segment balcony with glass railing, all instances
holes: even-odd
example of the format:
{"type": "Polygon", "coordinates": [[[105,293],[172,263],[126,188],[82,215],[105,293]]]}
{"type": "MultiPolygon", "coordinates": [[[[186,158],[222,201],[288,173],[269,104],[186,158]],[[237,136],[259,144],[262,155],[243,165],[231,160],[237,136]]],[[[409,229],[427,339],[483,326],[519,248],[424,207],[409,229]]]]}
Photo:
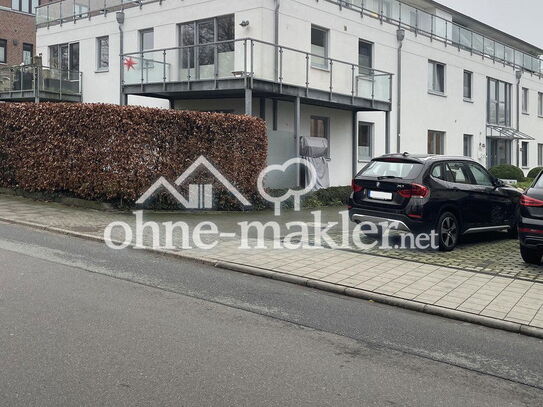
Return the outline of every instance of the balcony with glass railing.
{"type": "Polygon", "coordinates": [[[332,102],[339,101],[344,104],[371,106],[380,103],[382,108],[388,110],[391,102],[392,74],[375,69],[362,67],[357,64],[338,60],[250,38],[196,45],[127,53],[123,55],[124,87],[130,93],[145,93],[176,92],[202,90],[206,91],[249,88],[274,93],[332,102]]]}
{"type": "Polygon", "coordinates": [[[39,65],[19,65],[21,66],[0,67],[0,101],[56,101],[81,102],[81,80],[82,76],[81,72],[65,70],[47,67],[39,65]]]}
{"type": "Polygon", "coordinates": [[[538,56],[521,51],[455,23],[397,0],[325,0],[337,4],[342,7],[346,7],[369,16],[442,42],[455,47],[466,50],[472,53],[515,68],[528,71],[539,75],[543,74],[543,60],[538,56]]]}

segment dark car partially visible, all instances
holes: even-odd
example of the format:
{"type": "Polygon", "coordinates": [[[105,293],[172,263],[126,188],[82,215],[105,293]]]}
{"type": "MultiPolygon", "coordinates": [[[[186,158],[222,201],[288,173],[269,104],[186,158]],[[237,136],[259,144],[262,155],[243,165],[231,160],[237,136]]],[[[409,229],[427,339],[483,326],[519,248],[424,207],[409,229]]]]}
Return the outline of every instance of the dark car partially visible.
{"type": "Polygon", "coordinates": [[[543,171],[536,178],[532,184],[521,197],[520,206],[519,231],[519,238],[521,255],[524,261],[531,264],[540,264],[543,254],[543,171]]]}

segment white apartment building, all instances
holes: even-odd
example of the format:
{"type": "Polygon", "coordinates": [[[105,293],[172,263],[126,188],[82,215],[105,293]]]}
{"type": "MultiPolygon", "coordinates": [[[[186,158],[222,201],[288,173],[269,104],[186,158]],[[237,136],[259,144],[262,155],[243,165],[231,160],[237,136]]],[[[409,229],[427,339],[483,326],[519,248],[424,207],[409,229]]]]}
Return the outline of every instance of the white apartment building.
{"type": "MultiPolygon", "coordinates": [[[[74,86],[83,102],[145,104],[180,109],[228,112],[260,116],[267,121],[270,163],[281,163],[299,154],[299,139],[304,136],[326,137],[329,141],[329,165],[332,185],[348,185],[353,176],[370,158],[391,152],[427,153],[470,156],[488,167],[509,162],[526,170],[543,164],[543,66],[540,56],[543,50],[430,0],[142,0],[137,2],[116,0],[63,0],[37,8],[37,52],[51,69],[81,71],[81,78],[73,73],[65,76],[64,87],[74,86]]],[[[270,181],[271,186],[285,186],[285,177],[270,181]]],[[[296,183],[295,173],[286,183],[296,183]]]]}

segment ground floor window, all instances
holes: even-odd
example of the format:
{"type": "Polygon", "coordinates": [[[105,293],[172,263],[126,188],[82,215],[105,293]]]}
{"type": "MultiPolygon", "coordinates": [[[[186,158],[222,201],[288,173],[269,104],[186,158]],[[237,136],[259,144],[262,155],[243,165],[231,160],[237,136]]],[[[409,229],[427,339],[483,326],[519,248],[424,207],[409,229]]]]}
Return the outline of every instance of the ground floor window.
{"type": "Polygon", "coordinates": [[[538,166],[543,166],[543,144],[538,144],[538,166]]]}
{"type": "Polygon", "coordinates": [[[310,137],[320,137],[328,139],[328,148],[326,156],[329,158],[330,156],[330,150],[329,127],[329,118],[323,117],[311,116],[310,133],[310,137]]]}
{"type": "Polygon", "coordinates": [[[529,163],[529,158],[528,160],[529,154],[529,143],[527,142],[522,142],[521,146],[522,158],[521,166],[524,167],[528,167],[529,163]]]}
{"type": "Polygon", "coordinates": [[[6,63],[7,59],[7,41],[3,39],[0,39],[0,63],[6,63]]]}
{"type": "Polygon", "coordinates": [[[472,147],[473,137],[472,135],[464,134],[463,139],[463,155],[467,157],[472,157],[472,147]]]}
{"type": "Polygon", "coordinates": [[[358,132],[358,161],[368,161],[372,159],[373,153],[373,132],[374,124],[370,123],[360,122],[358,132]]]}
{"type": "Polygon", "coordinates": [[[487,166],[490,168],[499,165],[507,164],[510,165],[511,163],[511,140],[502,139],[496,138],[487,138],[487,166]]]}
{"type": "Polygon", "coordinates": [[[428,154],[432,154],[443,155],[444,153],[444,146],[445,132],[429,130],[428,133],[428,154]]]}

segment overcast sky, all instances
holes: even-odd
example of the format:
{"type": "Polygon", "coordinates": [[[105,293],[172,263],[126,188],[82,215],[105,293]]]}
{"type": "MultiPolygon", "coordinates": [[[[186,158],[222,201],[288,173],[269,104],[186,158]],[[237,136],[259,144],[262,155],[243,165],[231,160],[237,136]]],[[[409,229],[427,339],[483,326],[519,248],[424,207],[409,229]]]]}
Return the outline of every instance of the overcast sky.
{"type": "Polygon", "coordinates": [[[543,30],[542,26],[543,8],[543,0],[436,0],[442,4],[486,23],[537,46],[543,49],[543,30]]]}

